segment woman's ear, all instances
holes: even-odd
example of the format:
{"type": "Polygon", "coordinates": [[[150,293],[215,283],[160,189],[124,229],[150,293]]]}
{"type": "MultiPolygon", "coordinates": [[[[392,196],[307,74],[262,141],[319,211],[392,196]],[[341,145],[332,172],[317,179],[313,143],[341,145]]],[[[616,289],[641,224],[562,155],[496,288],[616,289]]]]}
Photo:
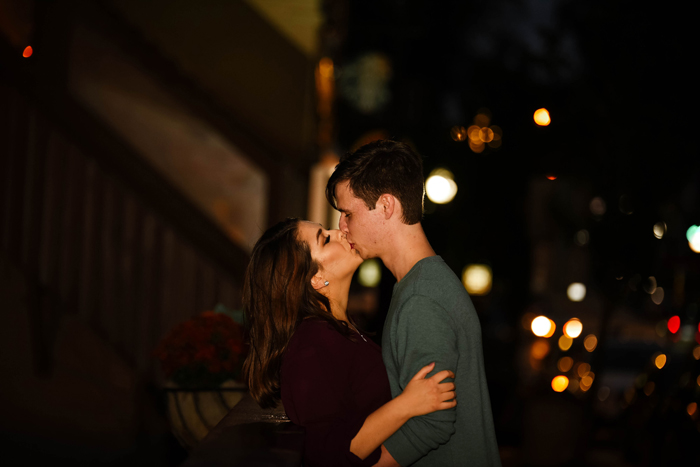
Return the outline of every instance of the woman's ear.
{"type": "Polygon", "coordinates": [[[312,277],[311,282],[312,287],[316,290],[318,290],[328,285],[326,281],[321,277],[319,273],[317,273],[312,277]]]}

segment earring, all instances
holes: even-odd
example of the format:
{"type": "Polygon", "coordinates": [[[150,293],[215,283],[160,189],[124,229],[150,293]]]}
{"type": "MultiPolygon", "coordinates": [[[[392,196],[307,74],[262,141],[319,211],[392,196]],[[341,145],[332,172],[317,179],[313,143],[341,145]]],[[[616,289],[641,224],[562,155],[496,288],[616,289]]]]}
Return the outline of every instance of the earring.
{"type": "Polygon", "coordinates": [[[324,286],[328,286],[329,284],[328,280],[327,282],[326,280],[324,283],[324,286]]]}

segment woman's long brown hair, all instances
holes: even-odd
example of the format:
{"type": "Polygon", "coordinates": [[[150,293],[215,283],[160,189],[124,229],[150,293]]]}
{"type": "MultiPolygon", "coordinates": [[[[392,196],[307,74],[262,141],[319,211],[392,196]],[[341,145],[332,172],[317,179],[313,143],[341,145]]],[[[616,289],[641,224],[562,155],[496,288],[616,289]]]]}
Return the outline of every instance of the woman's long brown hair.
{"type": "Polygon", "coordinates": [[[249,336],[249,353],[242,369],[252,397],[263,408],[276,406],[280,398],[280,373],[283,355],[294,332],[301,321],[308,317],[316,317],[327,321],[345,336],[350,336],[350,331],[333,317],[328,299],[312,287],[311,280],[319,269],[318,264],[312,259],[308,245],[298,238],[298,219],[287,219],[268,229],[257,242],[253,250],[244,281],[243,299],[249,336]]]}

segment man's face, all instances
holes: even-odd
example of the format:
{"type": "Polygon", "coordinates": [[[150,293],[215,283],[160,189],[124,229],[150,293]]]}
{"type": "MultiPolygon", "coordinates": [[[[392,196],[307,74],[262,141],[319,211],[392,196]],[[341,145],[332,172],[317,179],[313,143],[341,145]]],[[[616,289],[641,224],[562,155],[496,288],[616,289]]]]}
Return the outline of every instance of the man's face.
{"type": "Polygon", "coordinates": [[[337,185],[335,194],[338,209],[341,214],[339,222],[339,229],[346,234],[351,247],[357,250],[360,256],[365,259],[379,256],[379,245],[382,240],[384,220],[383,211],[377,208],[370,210],[364,202],[355,196],[349,186],[349,182],[345,181],[337,185]]]}

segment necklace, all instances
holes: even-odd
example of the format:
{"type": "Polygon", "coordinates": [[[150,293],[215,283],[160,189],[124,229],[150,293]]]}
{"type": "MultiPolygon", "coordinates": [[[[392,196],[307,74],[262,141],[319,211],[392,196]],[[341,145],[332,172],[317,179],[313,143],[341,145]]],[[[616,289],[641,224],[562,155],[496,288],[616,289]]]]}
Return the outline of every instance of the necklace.
{"type": "Polygon", "coordinates": [[[348,324],[350,324],[354,330],[356,332],[360,335],[363,340],[363,341],[367,342],[366,338],[363,335],[353,324],[348,321],[348,324]]]}

